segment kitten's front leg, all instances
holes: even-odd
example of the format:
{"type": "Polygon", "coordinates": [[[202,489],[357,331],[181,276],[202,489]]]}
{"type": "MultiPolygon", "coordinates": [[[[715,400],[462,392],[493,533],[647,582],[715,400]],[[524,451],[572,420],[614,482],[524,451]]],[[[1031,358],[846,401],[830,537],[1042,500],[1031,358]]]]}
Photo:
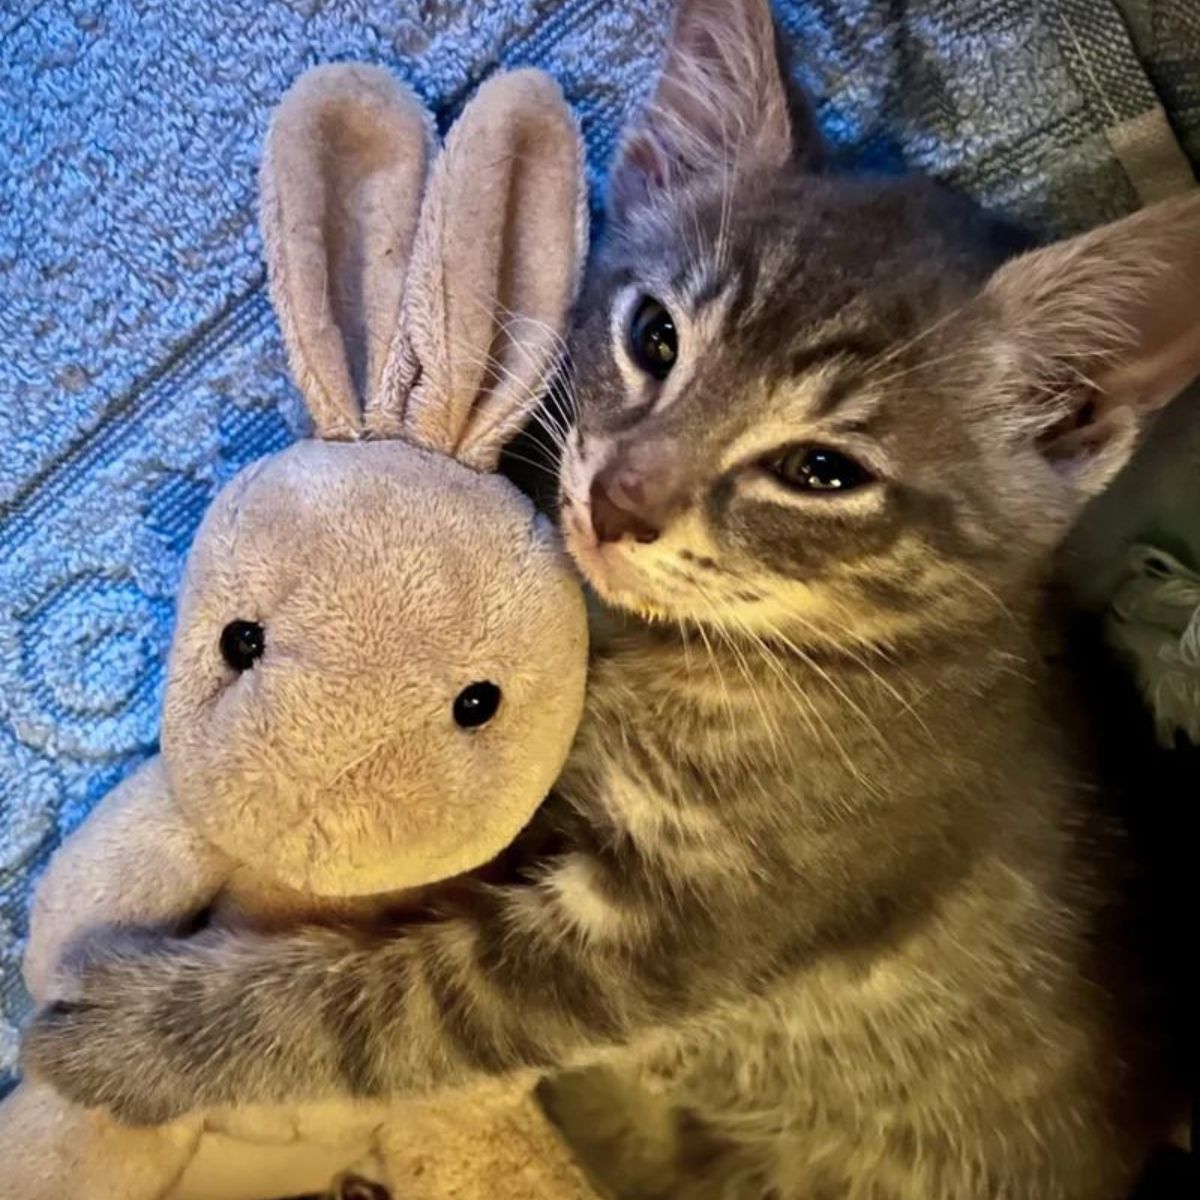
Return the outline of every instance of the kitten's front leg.
{"type": "Polygon", "coordinates": [[[245,1103],[315,1100],[337,1095],[373,1097],[421,1092],[485,1075],[556,1061],[559,1053],[552,1014],[533,1015],[529,1032],[488,1012],[471,954],[462,954],[472,933],[458,921],[366,942],[348,932],[314,930],[279,937],[216,930],[184,941],[146,935],[95,945],[77,968],[78,989],[72,998],[49,1005],[32,1021],[23,1045],[23,1064],[77,1104],[109,1108],[119,1119],[134,1125],[161,1123],[196,1108],[245,1103]]]}
{"type": "Polygon", "coordinates": [[[98,951],[82,970],[82,994],[41,1012],[26,1035],[25,1064],[78,1103],[107,1106],[128,1122],[160,1121],[200,1106],[302,1100],[349,1094],[367,1098],[420,1093],[486,1076],[569,1065],[628,1042],[645,1030],[676,1024],[764,984],[779,957],[760,941],[745,938],[733,945],[716,932],[728,918],[698,884],[687,905],[622,897],[608,918],[604,891],[592,887],[581,899],[582,861],[571,855],[539,887],[491,890],[472,914],[388,933],[321,929],[273,937],[213,930],[188,940],[155,939],[98,951]],[[579,919],[585,919],[592,936],[579,937],[579,919]]]}
{"type": "MultiPolygon", "coordinates": [[[[67,964],[74,982],[68,997],[43,1007],[28,1027],[22,1045],[22,1065],[29,1073],[49,1081],[62,1095],[86,1107],[106,1107],[129,1125],[162,1124],[192,1110],[243,1097],[268,1098],[262,1076],[270,1074],[271,1026],[279,1036],[297,1038],[288,1059],[304,1077],[297,1080],[297,1096],[324,1095],[328,1046],[317,1042],[317,1023],[306,1020],[294,1004],[296,988],[274,989],[264,976],[282,977],[288,969],[284,958],[272,954],[288,947],[255,936],[213,931],[184,941],[154,934],[124,934],[93,940],[67,964]]],[[[305,945],[311,969],[321,956],[315,945],[305,945]]]]}

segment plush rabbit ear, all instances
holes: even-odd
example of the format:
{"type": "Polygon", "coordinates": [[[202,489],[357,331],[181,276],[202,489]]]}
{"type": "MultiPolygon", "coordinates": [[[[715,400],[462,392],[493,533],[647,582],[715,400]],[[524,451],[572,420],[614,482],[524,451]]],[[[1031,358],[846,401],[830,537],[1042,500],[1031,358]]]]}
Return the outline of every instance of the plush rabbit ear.
{"type": "Polygon", "coordinates": [[[432,123],[415,97],[383,69],[356,63],[317,67],[301,77],[282,100],[269,131],[261,174],[261,221],[273,301],[280,320],[294,376],[303,394],[320,437],[348,440],[361,435],[365,401],[379,386],[399,318],[405,281],[433,139],[432,123]]]}
{"type": "Polygon", "coordinates": [[[451,130],[431,176],[419,223],[402,322],[403,351],[385,379],[380,405],[367,415],[371,434],[404,437],[482,470],[494,469],[504,442],[511,438],[540,397],[557,363],[567,316],[576,292],[587,239],[582,147],[575,122],[555,83],[540,71],[524,70],[495,77],[482,87],[451,130]]]}

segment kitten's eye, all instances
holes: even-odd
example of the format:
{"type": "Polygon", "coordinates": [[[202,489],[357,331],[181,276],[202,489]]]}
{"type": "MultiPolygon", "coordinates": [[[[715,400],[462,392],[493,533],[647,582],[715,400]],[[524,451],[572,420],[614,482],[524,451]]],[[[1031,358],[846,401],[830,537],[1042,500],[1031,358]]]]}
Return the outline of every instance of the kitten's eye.
{"type": "Polygon", "coordinates": [[[220,649],[225,662],[234,670],[240,673],[250,669],[256,660],[262,656],[265,648],[265,637],[263,627],[256,622],[236,620],[226,625],[222,631],[220,639],[220,649]]]}
{"type": "Polygon", "coordinates": [[[643,296],[636,305],[629,326],[629,351],[638,367],[657,380],[664,380],[675,364],[678,350],[678,339],[674,322],[667,310],[653,297],[643,296]]]}
{"type": "Polygon", "coordinates": [[[456,723],[463,728],[477,728],[487,723],[494,717],[501,703],[502,693],[498,686],[488,681],[481,681],[469,685],[460,692],[453,703],[453,716],[456,723]]]}
{"type": "Polygon", "coordinates": [[[838,451],[817,446],[801,446],[792,448],[768,461],[767,468],[782,482],[793,489],[811,492],[843,492],[862,486],[871,481],[871,474],[852,458],[838,451]]]}

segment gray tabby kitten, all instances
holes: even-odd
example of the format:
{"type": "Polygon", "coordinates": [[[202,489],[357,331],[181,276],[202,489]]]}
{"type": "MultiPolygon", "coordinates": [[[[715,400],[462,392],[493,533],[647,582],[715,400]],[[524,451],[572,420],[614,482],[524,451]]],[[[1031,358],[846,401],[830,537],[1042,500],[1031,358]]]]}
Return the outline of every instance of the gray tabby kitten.
{"type": "Polygon", "coordinates": [[[328,929],[277,937],[211,933],[100,948],[83,964],[79,996],[43,1011],[28,1032],[25,1063],[77,1100],[150,1122],[198,1105],[355,1095],[411,1095],[504,1073],[588,1067],[551,1100],[568,1125],[603,1087],[605,1118],[580,1145],[622,1195],[800,1200],[1113,1200],[1126,1194],[1172,1106],[1116,871],[1123,856],[1043,598],[1052,552],[1075,513],[1124,463],[1143,418],[1200,368],[1200,196],[1166,203],[1095,233],[1001,264],[973,213],[922,181],[859,181],[815,174],[810,122],[788,99],[766,0],[683,0],[654,102],[622,147],[614,174],[610,240],[592,272],[572,351],[580,370],[578,423],[566,440],[561,479],[564,535],[584,574],[625,621],[597,646],[588,711],[572,761],[523,848],[517,881],[470,890],[429,923],[375,934],[328,929]]]}

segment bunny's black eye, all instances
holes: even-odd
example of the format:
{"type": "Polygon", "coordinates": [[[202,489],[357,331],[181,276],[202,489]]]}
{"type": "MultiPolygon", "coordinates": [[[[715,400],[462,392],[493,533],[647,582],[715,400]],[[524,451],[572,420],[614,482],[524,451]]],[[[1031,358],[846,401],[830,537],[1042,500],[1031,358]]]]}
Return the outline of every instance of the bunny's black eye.
{"type": "Polygon", "coordinates": [[[501,689],[491,682],[481,681],[469,685],[460,692],[453,704],[453,714],[455,722],[462,728],[476,728],[484,725],[494,717],[500,705],[502,697],[501,689]]]}
{"type": "Polygon", "coordinates": [[[678,352],[678,336],[672,316],[659,301],[649,296],[643,296],[634,308],[628,331],[629,351],[638,367],[657,380],[664,380],[674,366],[678,352]]]}
{"type": "Polygon", "coordinates": [[[256,660],[262,656],[265,648],[265,639],[263,627],[256,622],[237,620],[226,625],[222,631],[220,639],[220,649],[225,662],[235,671],[240,673],[250,669],[256,660]]]}
{"type": "Polygon", "coordinates": [[[818,446],[791,447],[766,463],[768,470],[783,483],[794,490],[809,492],[845,492],[862,486],[871,481],[870,473],[852,458],[838,451],[818,446]]]}

